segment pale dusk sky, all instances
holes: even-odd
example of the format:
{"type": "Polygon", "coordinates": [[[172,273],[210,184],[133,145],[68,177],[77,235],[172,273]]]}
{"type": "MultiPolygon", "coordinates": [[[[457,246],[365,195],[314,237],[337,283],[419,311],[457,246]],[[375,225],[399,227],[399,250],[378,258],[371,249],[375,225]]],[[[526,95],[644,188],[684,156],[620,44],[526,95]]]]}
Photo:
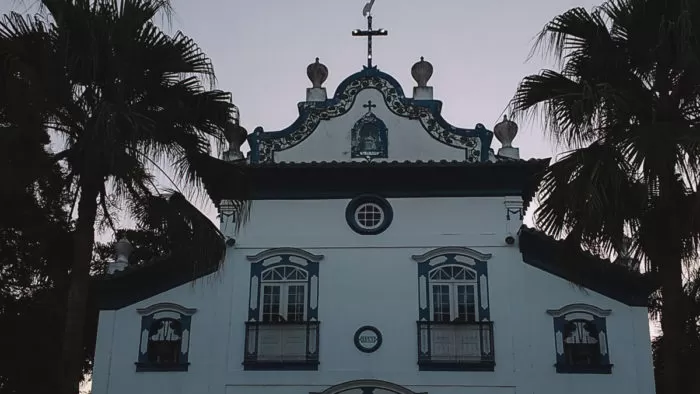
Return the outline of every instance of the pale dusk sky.
{"type": "MultiPolygon", "coordinates": [[[[330,96],[341,81],[362,68],[366,61],[366,40],[350,36],[353,29],[366,27],[366,20],[362,15],[365,0],[173,0],[175,15],[166,30],[172,34],[180,30],[195,40],[213,61],[217,77],[217,88],[232,92],[235,104],[240,108],[243,126],[251,133],[258,125],[271,132],[288,127],[298,116],[296,103],[305,100],[305,89],[311,85],[306,76],[306,68],[317,56],[329,69],[329,77],[325,85],[330,96]]],[[[528,60],[536,36],[545,24],[558,14],[575,6],[590,8],[600,4],[601,0],[430,0],[376,0],[373,11],[375,28],[388,29],[389,36],[374,39],[374,63],[383,71],[395,77],[409,96],[415,83],[410,76],[410,68],[422,56],[433,64],[435,71],[431,81],[436,99],[443,101],[443,117],[457,127],[472,128],[479,122],[492,130],[523,77],[536,72],[548,65],[539,54],[528,60]]],[[[524,159],[550,157],[563,149],[555,147],[536,121],[520,124],[520,132],[514,142],[524,159]]],[[[11,10],[27,13],[37,9],[37,0],[0,0],[0,12],[5,13],[11,10]]],[[[216,222],[216,212],[209,202],[199,205],[216,222]]],[[[501,145],[494,139],[492,146],[496,151],[501,145]]]]}

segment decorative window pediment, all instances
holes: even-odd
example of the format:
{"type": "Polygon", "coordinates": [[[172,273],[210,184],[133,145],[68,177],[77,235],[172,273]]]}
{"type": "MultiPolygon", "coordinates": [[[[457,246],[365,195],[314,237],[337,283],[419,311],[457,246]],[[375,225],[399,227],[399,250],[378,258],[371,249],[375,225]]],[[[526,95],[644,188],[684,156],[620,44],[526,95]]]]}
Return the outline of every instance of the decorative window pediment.
{"type": "Polygon", "coordinates": [[[610,315],[612,311],[609,309],[602,309],[593,305],[578,303],[576,304],[571,304],[555,310],[547,310],[547,313],[555,318],[578,312],[581,312],[590,316],[606,317],[610,315]]]}
{"type": "Polygon", "coordinates": [[[611,310],[602,309],[592,305],[584,304],[571,304],[556,310],[547,310],[548,315],[553,316],[554,324],[556,352],[556,369],[558,373],[593,373],[610,374],[612,369],[610,362],[607,339],[606,317],[611,314],[611,310]]]}
{"type": "Polygon", "coordinates": [[[411,258],[418,263],[430,262],[433,265],[443,262],[446,256],[451,256],[460,262],[469,264],[471,259],[475,262],[479,261],[484,262],[490,259],[493,255],[482,253],[470,248],[464,247],[453,246],[451,247],[443,247],[434,249],[421,255],[415,255],[411,258]]]}
{"type": "Polygon", "coordinates": [[[298,263],[302,260],[306,260],[310,262],[319,262],[323,259],[324,255],[315,255],[313,254],[298,248],[283,247],[281,248],[277,248],[269,249],[254,255],[247,256],[247,259],[252,263],[257,263],[261,262],[268,263],[272,263],[267,261],[272,259],[277,260],[276,258],[283,256],[293,256],[302,259],[295,261],[298,263]]]}
{"type": "Polygon", "coordinates": [[[136,310],[141,316],[141,332],[138,359],[136,366],[137,371],[187,371],[189,364],[189,345],[191,321],[192,315],[196,313],[196,309],[187,308],[173,303],[161,303],[136,310]]]}

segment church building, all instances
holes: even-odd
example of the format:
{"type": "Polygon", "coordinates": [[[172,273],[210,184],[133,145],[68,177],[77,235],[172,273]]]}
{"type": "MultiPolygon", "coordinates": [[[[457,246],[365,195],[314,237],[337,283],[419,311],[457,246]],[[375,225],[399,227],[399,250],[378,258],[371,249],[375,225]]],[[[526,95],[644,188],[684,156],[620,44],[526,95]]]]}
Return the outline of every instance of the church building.
{"type": "MultiPolygon", "coordinates": [[[[507,118],[495,125],[460,128],[444,119],[429,82],[434,67],[423,58],[410,69],[416,82],[410,98],[394,78],[371,64],[371,40],[368,65],[341,82],[330,97],[323,86],[329,71],[317,58],[306,70],[311,83],[296,120],[284,130],[266,131],[259,127],[249,134],[240,126],[228,131],[229,149],[221,159],[211,158],[206,190],[219,207],[220,227],[228,246],[223,266],[196,271],[169,255],[140,266],[127,267],[129,244],[121,241],[109,274],[97,280],[100,308],[92,394],[421,394],[582,394],[586,393],[653,394],[654,386],[646,299],[656,288],[649,279],[619,263],[601,259],[582,251],[573,253],[560,242],[522,224],[549,159],[523,160],[513,144],[518,127],[507,118]],[[251,181],[246,190],[227,180],[244,166],[251,181]],[[247,220],[236,223],[237,199],[249,199],[247,220]],[[246,157],[239,148],[246,140],[251,148],[246,157]]],[[[370,38],[386,33],[372,28],[353,34],[370,38]]]]}

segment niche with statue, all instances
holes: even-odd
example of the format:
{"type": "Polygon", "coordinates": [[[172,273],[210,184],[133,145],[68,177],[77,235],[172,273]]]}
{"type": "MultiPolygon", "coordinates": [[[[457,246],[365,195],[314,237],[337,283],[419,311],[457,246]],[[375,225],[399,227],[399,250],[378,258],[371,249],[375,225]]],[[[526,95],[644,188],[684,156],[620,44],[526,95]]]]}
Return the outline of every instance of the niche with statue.
{"type": "Polygon", "coordinates": [[[372,111],[372,107],[377,107],[370,102],[366,106],[369,110],[361,119],[356,122],[351,132],[351,158],[364,158],[368,159],[377,158],[388,158],[388,131],[386,126],[382,120],[377,117],[372,111]]]}

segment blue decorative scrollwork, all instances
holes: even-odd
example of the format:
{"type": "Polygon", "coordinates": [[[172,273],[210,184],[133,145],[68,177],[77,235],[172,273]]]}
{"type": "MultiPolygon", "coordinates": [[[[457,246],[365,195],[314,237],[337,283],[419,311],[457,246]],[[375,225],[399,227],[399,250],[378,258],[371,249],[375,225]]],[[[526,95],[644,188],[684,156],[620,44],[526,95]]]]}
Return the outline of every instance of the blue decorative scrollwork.
{"type": "Polygon", "coordinates": [[[487,160],[493,133],[480,124],[474,129],[459,129],[446,122],[440,114],[441,102],[433,100],[415,100],[406,98],[398,82],[390,76],[373,68],[368,68],[351,76],[341,83],[332,99],[322,102],[303,102],[299,104],[300,116],[292,125],[283,130],[275,132],[263,132],[263,128],[257,128],[249,138],[251,150],[251,162],[256,163],[265,163],[274,162],[274,152],[286,150],[304,141],[318,126],[322,120],[328,120],[345,114],[352,108],[359,92],[366,89],[374,89],[380,91],[386,105],[392,113],[402,117],[418,120],[429,135],[444,144],[465,150],[465,161],[470,162],[481,162],[487,160]]]}

